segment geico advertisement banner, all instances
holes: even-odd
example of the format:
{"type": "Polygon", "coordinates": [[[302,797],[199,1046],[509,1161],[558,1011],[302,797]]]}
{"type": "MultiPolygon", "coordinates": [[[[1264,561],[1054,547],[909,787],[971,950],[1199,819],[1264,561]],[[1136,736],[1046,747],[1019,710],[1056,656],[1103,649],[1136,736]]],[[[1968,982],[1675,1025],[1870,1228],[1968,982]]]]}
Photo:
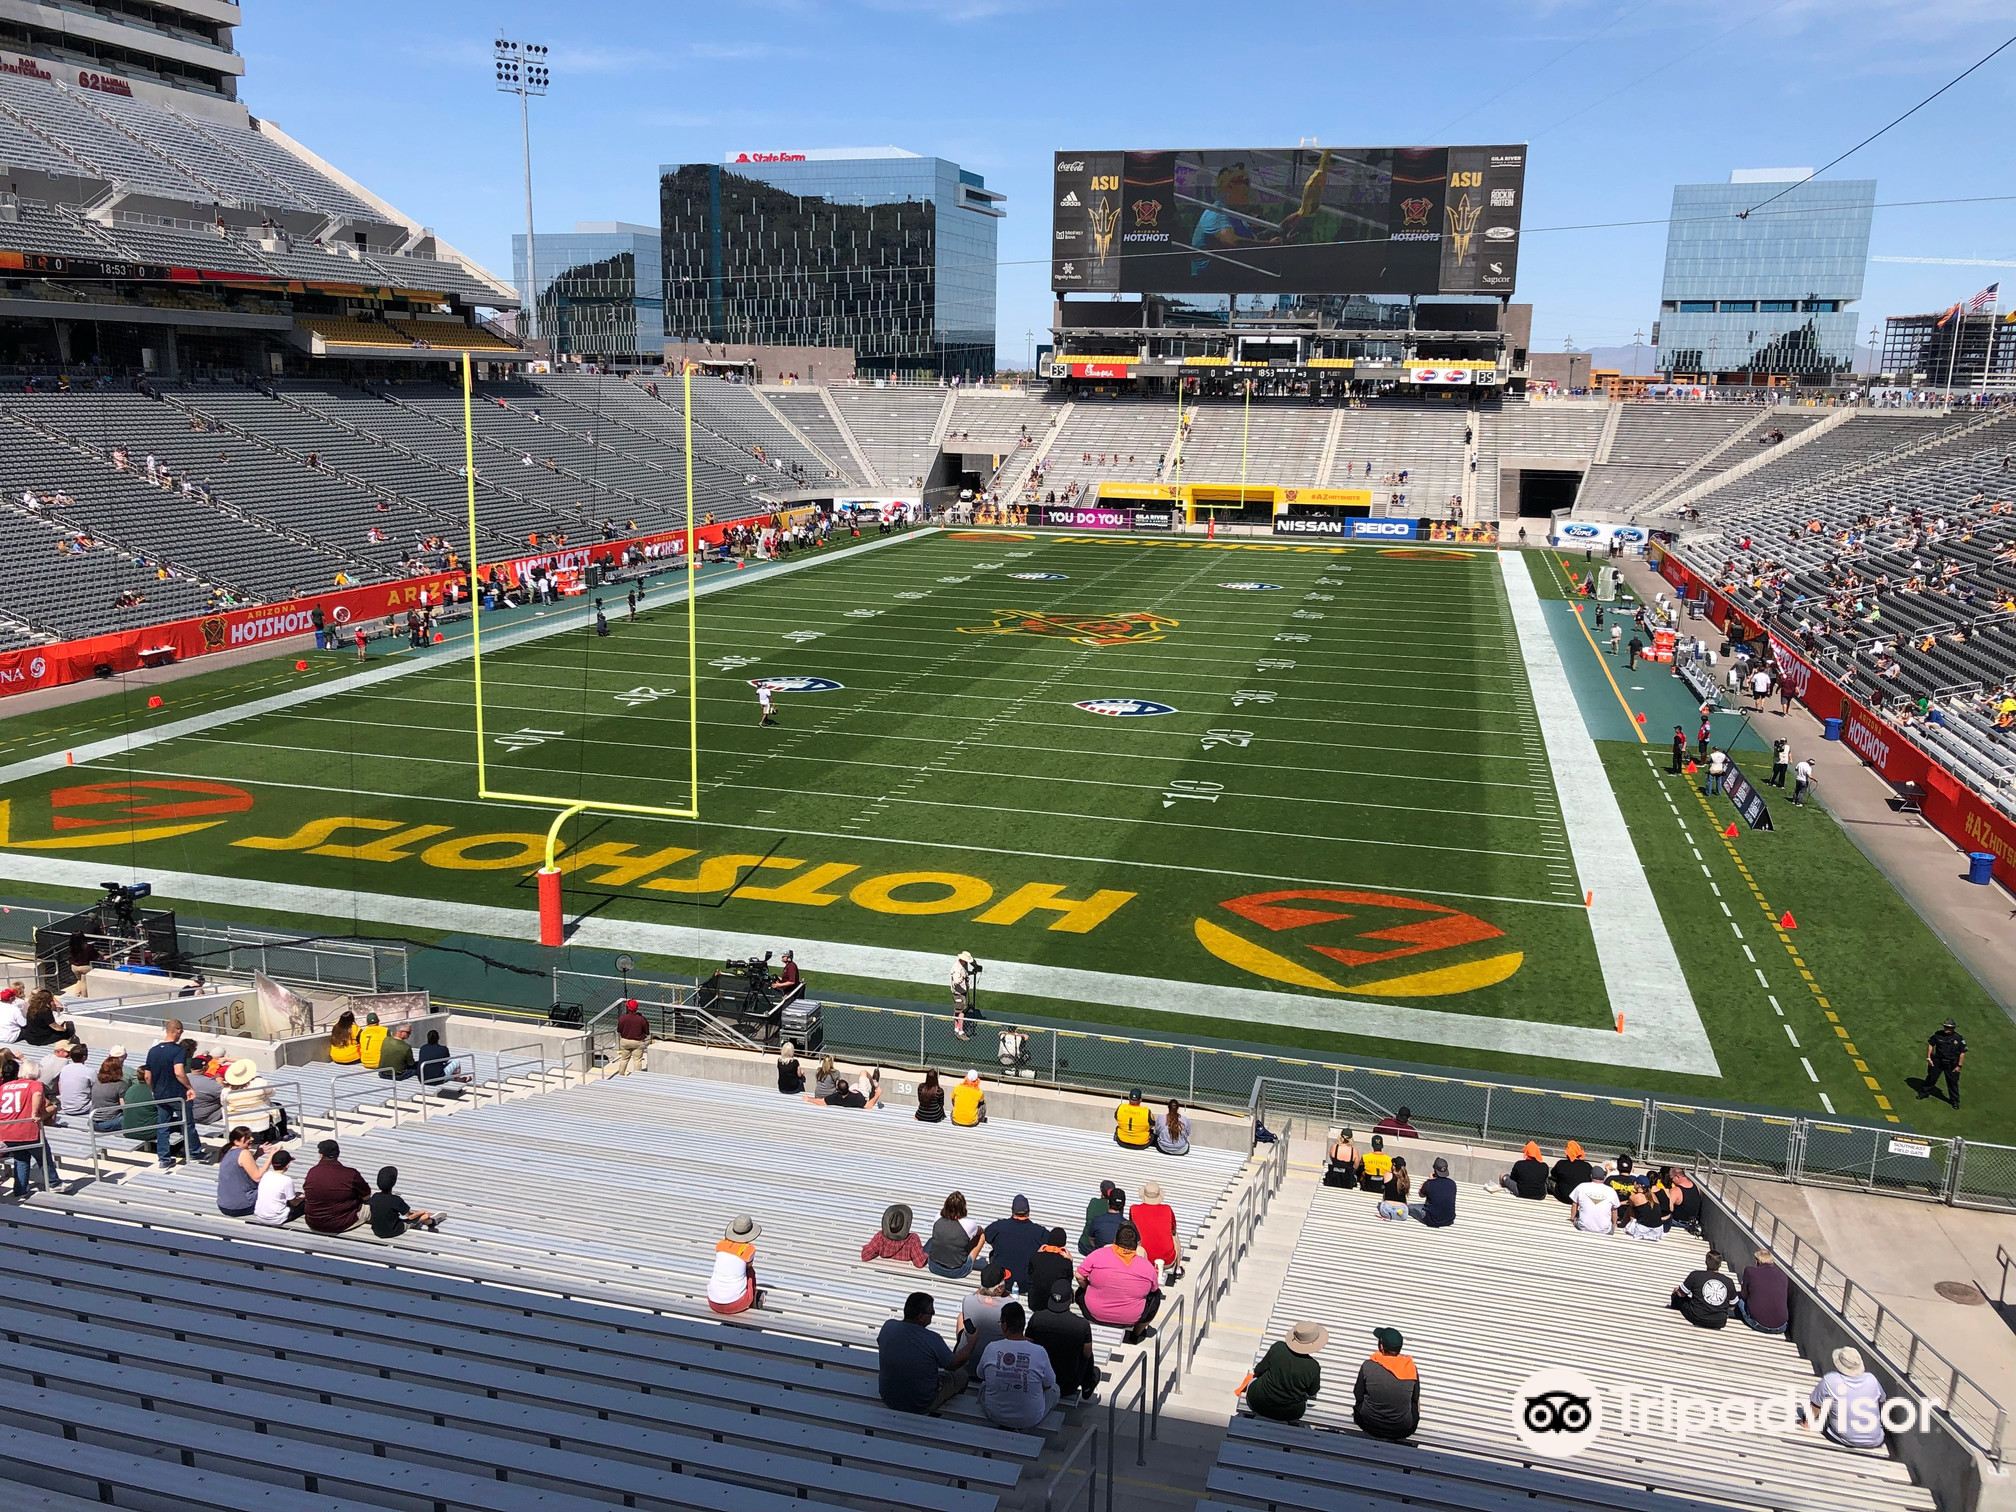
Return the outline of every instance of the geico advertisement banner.
{"type": "Polygon", "coordinates": [[[1346,539],[1377,541],[1412,541],[1418,538],[1417,524],[1411,520],[1388,518],[1369,518],[1353,517],[1344,521],[1346,539]]]}
{"type": "Polygon", "coordinates": [[[1558,548],[1600,546],[1607,549],[1613,539],[1622,541],[1627,552],[1642,555],[1650,539],[1649,532],[1642,526],[1570,519],[1559,522],[1550,538],[1550,543],[1558,548]]]}

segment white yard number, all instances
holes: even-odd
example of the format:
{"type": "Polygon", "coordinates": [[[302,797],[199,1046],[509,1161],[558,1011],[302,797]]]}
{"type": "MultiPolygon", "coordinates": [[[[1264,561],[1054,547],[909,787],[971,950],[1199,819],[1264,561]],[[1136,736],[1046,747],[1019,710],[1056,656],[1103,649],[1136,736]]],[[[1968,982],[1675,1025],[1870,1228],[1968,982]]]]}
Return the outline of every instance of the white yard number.
{"type": "Polygon", "coordinates": [[[1294,660],[1279,658],[1264,658],[1256,662],[1256,670],[1268,671],[1289,670],[1295,668],[1297,664],[1294,660]]]}
{"type": "Polygon", "coordinates": [[[561,730],[547,730],[532,728],[522,728],[514,732],[494,737],[494,742],[512,752],[516,752],[543,744],[549,739],[564,738],[565,732],[561,730]]]}
{"type": "Polygon", "coordinates": [[[804,643],[824,637],[824,632],[802,629],[785,633],[782,638],[795,643],[804,643]]]}
{"type": "Polygon", "coordinates": [[[998,569],[1005,565],[1003,562],[981,562],[973,564],[974,571],[991,570],[998,569]]]}
{"type": "Polygon", "coordinates": [[[1165,809],[1171,807],[1179,800],[1185,799],[1215,803],[1224,789],[1222,784],[1195,779],[1178,779],[1171,782],[1162,795],[1162,805],[1165,809]]]}
{"type": "Polygon", "coordinates": [[[920,600],[926,598],[929,594],[919,591],[899,591],[894,596],[900,600],[920,600]]]}
{"type": "Polygon", "coordinates": [[[1292,612],[1290,617],[1305,620],[1320,620],[1326,617],[1323,611],[1298,609],[1292,612]]]}
{"type": "Polygon", "coordinates": [[[653,702],[676,694],[677,688],[654,688],[646,686],[638,687],[612,695],[625,706],[633,708],[653,702]]]}
{"type": "Polygon", "coordinates": [[[1276,635],[1273,639],[1276,643],[1307,643],[1311,638],[1307,633],[1295,632],[1284,632],[1276,635]]]}
{"type": "Polygon", "coordinates": [[[1334,600],[1334,594],[1311,592],[1304,595],[1305,602],[1330,602],[1334,600]]]}
{"type": "Polygon", "coordinates": [[[1033,555],[1033,551],[1029,550],[1007,551],[1006,556],[1014,558],[1025,558],[1033,555]]]}
{"type": "Polygon", "coordinates": [[[1202,748],[1207,750],[1224,747],[1247,748],[1255,737],[1253,733],[1245,730],[1213,728],[1206,731],[1201,740],[1202,748]]]}
{"type": "Polygon", "coordinates": [[[1276,698],[1276,692],[1266,690],[1241,689],[1232,694],[1232,703],[1236,707],[1249,703],[1260,704],[1271,704],[1276,698]]]}
{"type": "Polygon", "coordinates": [[[944,584],[962,584],[970,580],[969,575],[949,575],[940,577],[937,581],[944,584]]]}
{"type": "Polygon", "coordinates": [[[846,611],[845,617],[861,619],[880,616],[884,611],[878,609],[858,608],[846,611]]]}
{"type": "Polygon", "coordinates": [[[754,664],[760,659],[756,657],[730,654],[709,661],[711,667],[724,671],[733,671],[754,664]]]}

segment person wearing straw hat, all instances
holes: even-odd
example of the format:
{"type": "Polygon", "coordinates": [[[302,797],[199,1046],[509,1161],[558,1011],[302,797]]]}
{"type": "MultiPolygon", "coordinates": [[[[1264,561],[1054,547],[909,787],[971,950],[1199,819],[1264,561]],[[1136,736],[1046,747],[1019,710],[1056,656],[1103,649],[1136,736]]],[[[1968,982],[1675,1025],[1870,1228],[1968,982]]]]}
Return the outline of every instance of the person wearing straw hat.
{"type": "Polygon", "coordinates": [[[1831,1352],[1832,1369],[1821,1376],[1810,1397],[1806,1417],[1808,1427],[1845,1446],[1860,1449],[1882,1449],[1887,1441],[1881,1413],[1886,1394],[1880,1382],[1867,1372],[1860,1351],[1852,1346],[1842,1346],[1831,1352]]]}
{"type": "Polygon", "coordinates": [[[1367,1435],[1391,1441],[1405,1440],[1418,1430],[1420,1415],[1420,1380],[1414,1360],[1404,1353],[1404,1338],[1396,1328],[1382,1327],[1372,1330],[1377,1348],[1361,1365],[1354,1387],[1353,1420],[1367,1435]]]}
{"type": "Polygon", "coordinates": [[[1141,1236],[1142,1251],[1161,1268],[1162,1282],[1168,1284],[1181,1276],[1177,1219],[1173,1209],[1165,1202],[1161,1183],[1151,1179],[1143,1184],[1138,1197],[1128,1212],[1128,1219],[1133,1222],[1141,1236]]]}
{"type": "Polygon", "coordinates": [[[907,1262],[922,1269],[928,1261],[923,1245],[913,1230],[913,1211],[907,1204],[897,1203],[888,1207],[882,1217],[880,1229],[862,1246],[861,1259],[865,1262],[887,1259],[907,1262]]]}
{"type": "Polygon", "coordinates": [[[758,1290],[754,1263],[755,1241],[763,1232],[751,1216],[737,1215],[725,1228],[723,1238],[717,1243],[712,1273],[706,1288],[707,1306],[718,1315],[733,1315],[761,1304],[762,1293],[758,1290]]]}
{"type": "Polygon", "coordinates": [[[268,1144],[289,1138],[285,1111],[274,1105],[270,1088],[261,1081],[257,1064],[249,1058],[242,1056],[229,1062],[224,1073],[223,1111],[225,1124],[233,1128],[243,1126],[252,1132],[256,1144],[268,1144]]]}
{"type": "Polygon", "coordinates": [[[1298,1423],[1321,1389],[1321,1365],[1317,1357],[1328,1343],[1328,1331],[1317,1322],[1297,1322],[1283,1338],[1270,1345],[1241,1388],[1249,1410],[1257,1416],[1280,1422],[1298,1423]]]}

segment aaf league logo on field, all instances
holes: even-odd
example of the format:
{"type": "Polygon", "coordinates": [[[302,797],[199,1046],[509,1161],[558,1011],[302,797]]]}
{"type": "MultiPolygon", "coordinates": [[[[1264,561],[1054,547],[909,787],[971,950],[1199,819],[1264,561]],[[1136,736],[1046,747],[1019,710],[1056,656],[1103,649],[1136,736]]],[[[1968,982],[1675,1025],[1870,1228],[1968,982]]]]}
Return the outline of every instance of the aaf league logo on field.
{"type": "Polygon", "coordinates": [[[1108,697],[1079,701],[1072,706],[1090,714],[1115,717],[1156,717],[1177,712],[1174,706],[1151,700],[1123,697],[1108,697]]]}
{"type": "Polygon", "coordinates": [[[1227,922],[1203,916],[1193,921],[1194,937],[1214,957],[1247,973],[1287,987],[1361,997],[1435,997],[1467,992],[1504,982],[1520,969],[1525,954],[1494,945],[1505,937],[1501,927],[1447,905],[1390,893],[1337,889],[1299,889],[1246,894],[1218,904],[1227,922]]]}
{"type": "Polygon", "coordinates": [[[752,688],[768,688],[774,693],[815,693],[841,690],[844,685],[829,678],[795,674],[762,677],[746,680],[752,688]]]}
{"type": "Polygon", "coordinates": [[[1013,609],[999,609],[990,625],[959,627],[959,634],[1004,635],[1025,634],[1061,638],[1090,647],[1162,641],[1180,622],[1175,619],[1145,611],[1103,616],[1067,617],[1013,609]]]}
{"type": "Polygon", "coordinates": [[[1284,585],[1260,581],[1244,580],[1224,582],[1216,585],[1223,589],[1234,591],[1280,591],[1284,585]]]}
{"type": "Polygon", "coordinates": [[[1009,574],[1010,578],[1023,581],[1060,581],[1067,580],[1068,575],[1063,573],[1031,571],[1032,572],[1018,572],[1009,574]]]}

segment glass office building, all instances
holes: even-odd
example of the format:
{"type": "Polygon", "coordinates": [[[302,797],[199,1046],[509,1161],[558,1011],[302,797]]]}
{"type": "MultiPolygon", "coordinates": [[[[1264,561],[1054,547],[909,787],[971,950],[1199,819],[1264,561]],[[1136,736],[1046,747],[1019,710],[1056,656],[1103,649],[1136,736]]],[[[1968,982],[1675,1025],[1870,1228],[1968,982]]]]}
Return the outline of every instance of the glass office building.
{"type": "Polygon", "coordinates": [[[1802,183],[1808,169],[1738,170],[1727,183],[1677,185],[1673,194],[1657,335],[1659,368],[1667,375],[1695,381],[1779,383],[1821,381],[1853,370],[1858,314],[1851,306],[1862,296],[1876,187],[1875,180],[1820,180],[1802,183]],[[1761,203],[1794,183],[1798,186],[1766,206],[1761,203]]]}
{"type": "MultiPolygon", "coordinates": [[[[610,221],[577,223],[572,233],[538,233],[535,249],[539,287],[537,333],[557,355],[598,360],[661,361],[665,336],[663,276],[658,228],[610,221]]],[[[525,237],[513,236],[514,281],[522,294],[528,283],[525,237]]]]}
{"type": "Polygon", "coordinates": [[[666,327],[674,340],[853,348],[860,373],[978,378],[994,372],[997,245],[1002,196],[957,164],[892,148],[729,154],[725,162],[661,166],[661,221],[666,327]]]}

